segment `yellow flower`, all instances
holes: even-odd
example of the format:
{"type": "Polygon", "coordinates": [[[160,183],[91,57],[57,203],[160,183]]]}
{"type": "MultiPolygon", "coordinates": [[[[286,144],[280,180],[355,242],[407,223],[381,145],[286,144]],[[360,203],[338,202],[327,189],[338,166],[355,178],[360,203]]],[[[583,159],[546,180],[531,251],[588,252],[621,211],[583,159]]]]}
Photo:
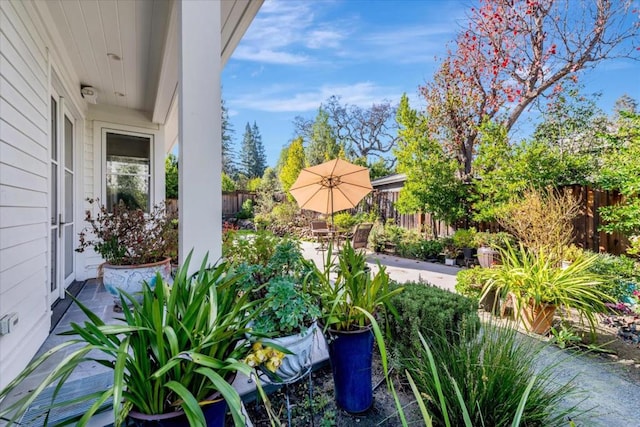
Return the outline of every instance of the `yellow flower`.
{"type": "Polygon", "coordinates": [[[256,358],[260,363],[265,362],[268,358],[268,350],[264,349],[263,349],[256,351],[254,354],[256,358]]]}
{"type": "Polygon", "coordinates": [[[276,372],[277,368],[279,367],[280,363],[279,361],[273,359],[269,359],[265,364],[265,366],[268,370],[272,372],[276,372]]]}
{"type": "Polygon", "coordinates": [[[248,366],[252,367],[252,368],[257,366],[259,363],[254,354],[251,354],[247,356],[244,361],[248,366]]]}
{"type": "Polygon", "coordinates": [[[252,351],[255,352],[256,352],[262,349],[262,343],[258,341],[259,342],[255,342],[252,346],[252,351]]]}

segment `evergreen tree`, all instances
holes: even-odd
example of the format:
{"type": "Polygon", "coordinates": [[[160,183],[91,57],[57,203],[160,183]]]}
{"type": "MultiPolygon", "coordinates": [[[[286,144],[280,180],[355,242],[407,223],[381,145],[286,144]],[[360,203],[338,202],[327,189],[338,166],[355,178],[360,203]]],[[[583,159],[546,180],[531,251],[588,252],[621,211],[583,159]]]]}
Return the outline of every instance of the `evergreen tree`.
{"type": "Polygon", "coordinates": [[[178,199],[179,178],[178,165],[178,161],[177,157],[173,153],[169,153],[165,159],[165,199],[178,199]]]}
{"type": "Polygon", "coordinates": [[[340,148],[336,140],[335,132],[329,122],[329,114],[324,110],[321,107],[311,128],[308,145],[306,149],[306,162],[307,166],[312,166],[337,158],[340,148]]]}
{"type": "Polygon", "coordinates": [[[222,147],[222,171],[230,177],[233,177],[237,175],[237,167],[234,159],[235,155],[232,142],[232,135],[234,134],[234,130],[229,120],[228,109],[223,98],[221,107],[222,115],[221,119],[222,135],[221,141],[222,147]]]}
{"type": "Polygon", "coordinates": [[[256,157],[256,161],[254,173],[255,173],[255,177],[260,178],[262,177],[267,166],[266,154],[261,135],[255,120],[252,129],[252,133],[254,141],[255,147],[256,157]]]}
{"type": "Polygon", "coordinates": [[[246,125],[241,149],[240,160],[240,172],[250,179],[261,177],[266,167],[266,157],[260,134],[256,123],[254,122],[253,128],[248,122],[246,125]]]}

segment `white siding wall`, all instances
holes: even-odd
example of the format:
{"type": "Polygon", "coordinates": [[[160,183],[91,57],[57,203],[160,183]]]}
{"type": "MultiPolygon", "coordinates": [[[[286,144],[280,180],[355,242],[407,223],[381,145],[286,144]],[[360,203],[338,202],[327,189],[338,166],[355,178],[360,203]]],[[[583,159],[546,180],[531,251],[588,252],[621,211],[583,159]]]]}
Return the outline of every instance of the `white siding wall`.
{"type": "Polygon", "coordinates": [[[23,367],[38,348],[48,333],[50,318],[47,296],[48,216],[49,134],[49,87],[46,45],[39,35],[23,3],[4,1],[0,2],[0,316],[17,311],[19,318],[17,328],[8,335],[0,336],[0,388],[6,385],[23,367]]]}

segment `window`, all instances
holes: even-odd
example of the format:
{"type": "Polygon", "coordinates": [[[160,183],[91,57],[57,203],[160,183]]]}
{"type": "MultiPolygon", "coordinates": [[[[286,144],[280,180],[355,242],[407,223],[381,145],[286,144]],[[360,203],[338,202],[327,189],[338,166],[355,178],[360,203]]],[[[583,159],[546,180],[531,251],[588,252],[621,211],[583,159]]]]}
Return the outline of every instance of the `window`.
{"type": "Polygon", "coordinates": [[[151,137],[106,132],[106,207],[110,212],[113,206],[121,201],[131,208],[139,208],[148,212],[150,207],[151,159],[151,137]]]}

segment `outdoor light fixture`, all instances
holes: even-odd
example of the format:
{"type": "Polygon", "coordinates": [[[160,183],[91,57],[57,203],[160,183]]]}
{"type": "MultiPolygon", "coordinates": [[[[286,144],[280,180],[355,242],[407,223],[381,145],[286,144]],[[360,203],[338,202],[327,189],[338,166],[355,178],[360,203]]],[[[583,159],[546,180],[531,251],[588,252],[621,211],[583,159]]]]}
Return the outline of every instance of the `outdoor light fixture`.
{"type": "Polygon", "coordinates": [[[94,87],[87,85],[81,85],[81,93],[83,98],[88,102],[93,104],[97,104],[97,91],[94,87]]]}

